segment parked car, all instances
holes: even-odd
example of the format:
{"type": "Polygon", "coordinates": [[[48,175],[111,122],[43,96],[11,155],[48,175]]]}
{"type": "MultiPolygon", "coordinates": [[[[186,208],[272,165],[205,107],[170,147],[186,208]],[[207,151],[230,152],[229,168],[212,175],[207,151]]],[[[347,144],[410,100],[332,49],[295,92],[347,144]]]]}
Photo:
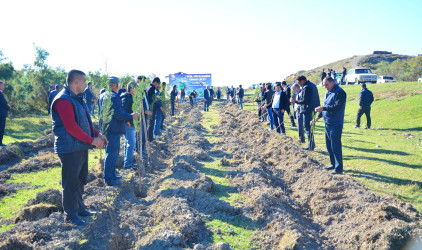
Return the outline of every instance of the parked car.
{"type": "Polygon", "coordinates": [[[341,82],[342,78],[342,72],[336,72],[335,74],[335,78],[336,84],[341,84],[341,85],[345,84],[345,79],[343,79],[343,82],[341,82]]]}
{"type": "Polygon", "coordinates": [[[377,75],[372,73],[372,71],[368,68],[352,68],[354,69],[350,69],[345,77],[345,80],[346,84],[358,84],[363,82],[368,83],[366,82],[375,83],[377,82],[377,75]]]}
{"type": "Polygon", "coordinates": [[[385,83],[392,82],[396,82],[396,80],[391,76],[378,76],[377,83],[385,83]]]}

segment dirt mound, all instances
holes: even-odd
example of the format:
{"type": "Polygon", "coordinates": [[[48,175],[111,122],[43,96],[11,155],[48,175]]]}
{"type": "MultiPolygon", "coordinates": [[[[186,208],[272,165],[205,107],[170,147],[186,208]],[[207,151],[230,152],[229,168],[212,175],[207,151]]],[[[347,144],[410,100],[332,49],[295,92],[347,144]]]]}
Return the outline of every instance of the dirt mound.
{"type": "Polygon", "coordinates": [[[21,158],[25,156],[25,155],[29,153],[38,151],[42,149],[47,148],[53,147],[54,143],[54,134],[51,133],[46,136],[41,138],[34,142],[26,142],[12,143],[7,146],[0,149],[0,164],[2,164],[14,158],[21,158]]]}
{"type": "Polygon", "coordinates": [[[34,199],[29,200],[26,206],[31,206],[44,203],[44,204],[48,204],[52,205],[57,208],[57,211],[63,211],[62,204],[62,196],[60,191],[55,189],[47,189],[47,190],[37,193],[36,198],[34,199]]]}
{"type": "Polygon", "coordinates": [[[58,208],[52,205],[46,204],[39,204],[35,205],[32,205],[28,207],[24,207],[19,214],[18,217],[16,217],[14,222],[17,223],[24,220],[29,221],[35,221],[47,217],[54,212],[58,211],[58,208]]]}

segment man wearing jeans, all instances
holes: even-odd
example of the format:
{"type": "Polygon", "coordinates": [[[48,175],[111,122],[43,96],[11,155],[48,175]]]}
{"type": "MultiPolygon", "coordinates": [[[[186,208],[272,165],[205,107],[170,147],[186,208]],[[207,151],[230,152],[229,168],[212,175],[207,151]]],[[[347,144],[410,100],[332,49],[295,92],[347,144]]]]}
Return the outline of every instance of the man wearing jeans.
{"type": "Polygon", "coordinates": [[[238,94],[239,102],[241,109],[243,109],[243,105],[244,89],[243,90],[242,85],[239,85],[239,92],[238,94]]]}
{"type": "Polygon", "coordinates": [[[366,84],[362,82],[361,87],[360,97],[359,106],[360,106],[357,114],[355,129],[360,127],[360,120],[362,115],[365,114],[367,119],[367,125],[366,129],[370,130],[371,124],[371,118],[370,114],[371,108],[371,104],[373,103],[374,99],[372,92],[366,88],[366,84]]]}
{"type": "Polygon", "coordinates": [[[123,111],[122,107],[122,103],[120,98],[117,93],[118,89],[119,79],[113,76],[108,78],[108,83],[111,89],[111,93],[103,93],[100,101],[101,105],[101,112],[105,112],[107,114],[112,116],[110,121],[105,126],[105,132],[108,142],[106,149],[104,163],[104,179],[107,185],[112,186],[118,186],[122,184],[117,180],[123,177],[116,175],[115,166],[118,158],[120,147],[120,139],[121,135],[125,134],[125,122],[138,118],[138,113],[132,113],[130,114],[123,111]],[[107,101],[112,102],[106,107],[109,107],[109,110],[105,110],[106,106],[105,102],[109,102],[107,101]]]}
{"type": "Polygon", "coordinates": [[[286,92],[282,91],[282,88],[281,83],[278,83],[275,88],[275,94],[273,95],[272,104],[272,112],[275,126],[276,126],[277,133],[282,133],[283,135],[285,134],[284,117],[284,113],[288,105],[288,99],[286,95],[286,92]]]}
{"type": "Polygon", "coordinates": [[[93,145],[100,149],[107,144],[107,139],[96,130],[92,122],[89,110],[82,98],[82,94],[86,86],[86,74],[78,70],[71,70],[67,76],[67,83],[62,91],[59,92],[53,100],[51,106],[52,128],[55,136],[54,149],[55,153],[58,154],[61,164],[61,171],[62,199],[63,209],[66,214],[66,221],[82,227],[86,222],[79,216],[92,216],[96,214],[87,210],[82,197],[84,190],[84,186],[87,182],[88,172],[88,149],[91,149],[93,145]]]}
{"type": "MultiPolygon", "coordinates": [[[[132,169],[136,170],[137,168],[133,162],[133,157],[136,141],[136,136],[134,124],[133,119],[129,119],[131,120],[125,122],[125,132],[124,136],[125,140],[124,147],[124,169],[132,169]]],[[[123,111],[130,114],[133,113],[133,108],[132,110],[133,102],[133,96],[137,90],[137,86],[135,82],[130,82],[127,86],[127,92],[125,92],[121,95],[122,105],[123,111]]]]}
{"type": "Polygon", "coordinates": [[[267,83],[266,86],[266,90],[264,94],[263,101],[264,99],[265,103],[261,108],[263,110],[267,110],[269,121],[270,119],[270,129],[268,130],[273,130],[274,128],[274,122],[272,112],[272,101],[274,93],[274,92],[272,89],[271,83],[267,83]]]}

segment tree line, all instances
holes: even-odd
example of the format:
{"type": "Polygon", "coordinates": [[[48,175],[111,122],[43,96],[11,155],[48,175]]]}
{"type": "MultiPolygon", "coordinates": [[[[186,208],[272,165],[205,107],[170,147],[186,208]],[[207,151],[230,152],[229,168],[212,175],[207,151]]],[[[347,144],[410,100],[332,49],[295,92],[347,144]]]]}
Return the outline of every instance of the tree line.
{"type": "MultiPolygon", "coordinates": [[[[45,112],[48,108],[48,91],[51,85],[59,84],[62,88],[66,81],[67,71],[61,67],[55,67],[49,66],[46,62],[49,56],[49,52],[34,44],[35,54],[35,58],[33,65],[25,64],[21,70],[15,69],[12,62],[0,50],[0,79],[6,82],[4,94],[10,105],[13,111],[30,111],[28,112],[38,111],[45,112]]],[[[102,73],[101,70],[87,72],[87,80],[93,83],[94,94],[98,97],[99,90],[106,85],[108,77],[107,72],[102,73]]],[[[136,78],[129,74],[118,76],[122,84],[126,84],[136,78]]],[[[156,76],[152,74],[147,77],[148,81],[156,76]]]]}

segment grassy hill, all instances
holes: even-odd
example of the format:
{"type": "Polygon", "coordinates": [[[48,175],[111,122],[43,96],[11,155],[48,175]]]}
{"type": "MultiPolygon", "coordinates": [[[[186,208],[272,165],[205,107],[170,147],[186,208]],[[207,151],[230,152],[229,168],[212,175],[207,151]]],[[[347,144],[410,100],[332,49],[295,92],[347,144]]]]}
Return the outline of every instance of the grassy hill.
{"type": "Polygon", "coordinates": [[[344,66],[348,70],[357,67],[363,67],[372,69],[377,75],[392,75],[399,81],[414,81],[420,77],[420,68],[422,68],[422,56],[415,57],[411,56],[394,54],[378,55],[371,54],[371,55],[355,56],[341,60],[315,68],[311,70],[302,70],[288,76],[285,80],[292,82],[297,76],[304,75],[311,81],[315,83],[320,82],[320,75],[323,69],[333,69],[337,72],[342,72],[344,66]]]}
{"type": "MultiPolygon", "coordinates": [[[[358,107],[360,87],[354,85],[342,86],[347,94],[347,100],[343,133],[342,137],[345,174],[354,176],[369,188],[380,193],[392,195],[412,203],[418,210],[422,212],[422,123],[422,84],[415,82],[402,82],[400,83],[376,84],[368,85],[368,89],[374,92],[375,100],[372,106],[372,130],[365,130],[366,124],[366,117],[362,116],[360,129],[353,128],[358,107]]],[[[317,147],[315,152],[325,164],[329,163],[325,145],[324,124],[321,120],[316,126],[316,143],[317,147]]],[[[296,128],[292,128],[287,120],[286,125],[287,135],[298,139],[298,134],[296,128]]],[[[248,103],[246,107],[250,110],[256,110],[256,104],[248,103]]],[[[319,92],[322,101],[325,92],[325,88],[319,87],[319,92]]],[[[265,130],[268,125],[264,124],[265,130]]]]}

